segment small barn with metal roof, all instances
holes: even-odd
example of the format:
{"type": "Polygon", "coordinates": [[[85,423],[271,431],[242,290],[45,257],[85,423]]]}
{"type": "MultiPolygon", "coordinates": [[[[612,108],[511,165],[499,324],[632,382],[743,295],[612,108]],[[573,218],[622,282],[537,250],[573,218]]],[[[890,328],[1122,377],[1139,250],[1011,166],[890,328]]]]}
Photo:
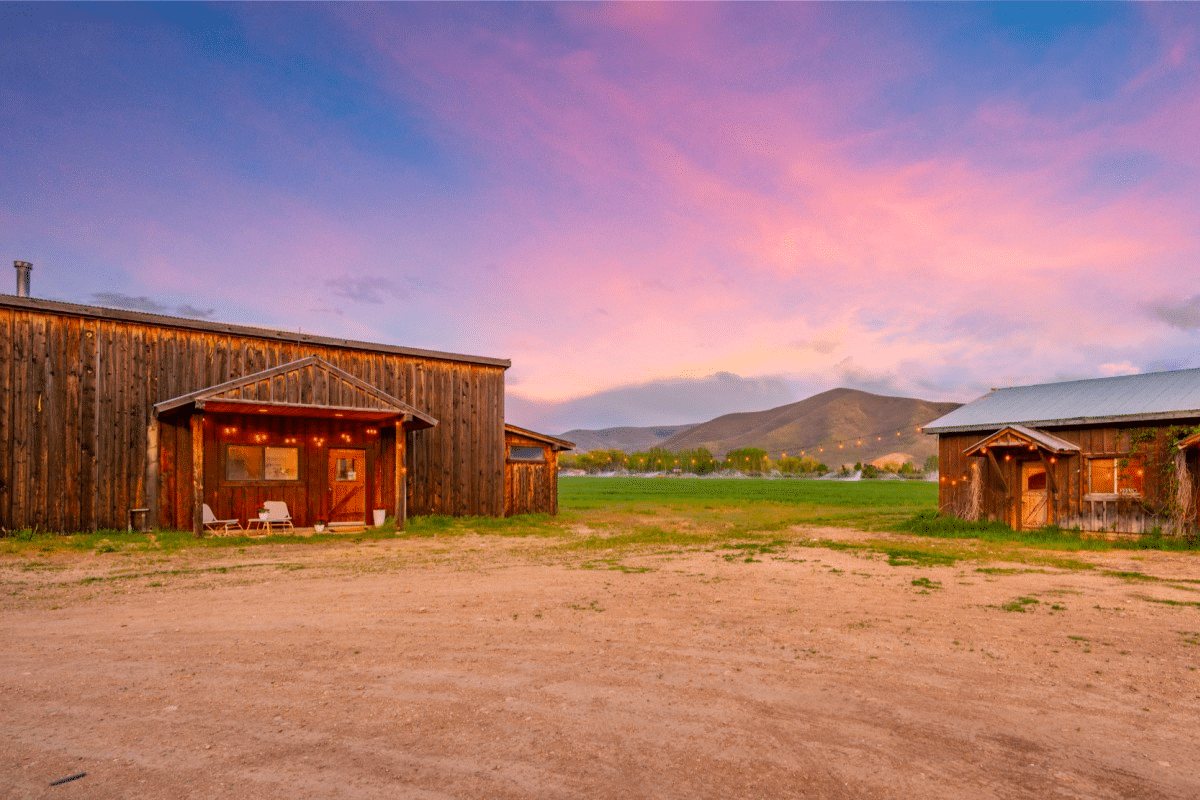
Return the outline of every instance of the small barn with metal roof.
{"type": "Polygon", "coordinates": [[[1156,528],[1177,533],[1194,530],[1197,520],[1197,470],[1200,451],[1200,368],[998,389],[924,426],[925,432],[939,436],[940,510],[968,519],[1000,520],[1017,529],[1034,529],[1049,524],[1089,531],[1144,533],[1156,528]]]}

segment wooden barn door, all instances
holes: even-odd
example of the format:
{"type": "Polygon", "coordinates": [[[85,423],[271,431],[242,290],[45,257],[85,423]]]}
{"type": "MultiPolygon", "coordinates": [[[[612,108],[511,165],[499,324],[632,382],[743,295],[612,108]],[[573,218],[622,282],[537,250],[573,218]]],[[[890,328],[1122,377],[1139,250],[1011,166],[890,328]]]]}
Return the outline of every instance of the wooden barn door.
{"type": "Polygon", "coordinates": [[[1047,524],[1048,515],[1047,475],[1044,465],[1037,462],[1028,461],[1021,464],[1021,480],[1022,492],[1021,496],[1022,520],[1021,529],[1026,530],[1041,528],[1047,524]]]}
{"type": "Polygon", "coordinates": [[[366,489],[367,467],[366,451],[358,449],[338,449],[330,448],[329,453],[329,488],[331,493],[329,522],[364,522],[366,518],[366,489]]]}

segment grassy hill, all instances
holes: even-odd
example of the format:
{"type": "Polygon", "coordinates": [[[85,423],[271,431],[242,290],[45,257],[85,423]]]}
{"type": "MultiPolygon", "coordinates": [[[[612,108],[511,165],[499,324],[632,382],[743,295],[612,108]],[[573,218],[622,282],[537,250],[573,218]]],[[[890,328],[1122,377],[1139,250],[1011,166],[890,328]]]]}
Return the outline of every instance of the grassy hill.
{"type": "Polygon", "coordinates": [[[839,388],[819,394],[798,402],[759,412],[729,414],[689,428],[662,441],[660,446],[674,451],[704,447],[719,455],[741,447],[759,447],[775,458],[782,453],[799,456],[802,451],[833,467],[845,463],[868,462],[886,454],[907,453],[918,466],[930,455],[936,453],[936,438],[919,432],[918,428],[958,407],[959,403],[935,402],[909,398],[882,396],[851,389],[839,388]]]}
{"type": "Polygon", "coordinates": [[[620,427],[596,430],[575,429],[558,435],[559,437],[575,443],[577,452],[581,453],[599,450],[619,450],[629,453],[647,450],[653,447],[660,446],[664,441],[695,426],[693,425],[674,425],[676,426],[620,427]]]}

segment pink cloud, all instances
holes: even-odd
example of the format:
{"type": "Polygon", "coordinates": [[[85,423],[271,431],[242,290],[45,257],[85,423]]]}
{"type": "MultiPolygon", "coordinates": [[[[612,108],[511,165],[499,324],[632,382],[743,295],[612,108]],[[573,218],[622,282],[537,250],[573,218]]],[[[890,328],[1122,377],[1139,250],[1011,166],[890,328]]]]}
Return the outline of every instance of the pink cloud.
{"type": "MultiPolygon", "coordinates": [[[[929,162],[869,165],[852,157],[860,137],[829,138],[851,99],[867,97],[886,73],[877,59],[872,83],[831,73],[816,81],[749,88],[707,79],[755,56],[715,31],[694,30],[711,45],[702,58],[678,51],[653,54],[658,61],[697,66],[695,72],[652,69],[643,83],[611,67],[612,50],[547,46],[532,34],[475,30],[456,41],[433,39],[417,52],[392,47],[381,32],[376,44],[391,57],[406,84],[417,62],[423,82],[416,94],[450,128],[505,156],[497,166],[504,191],[539,233],[498,254],[509,297],[560,300],[572,313],[553,312],[543,334],[524,332],[518,344],[526,387],[551,397],[613,380],[614,366],[646,380],[728,358],[756,369],[787,368],[772,344],[840,325],[868,368],[902,352],[883,345],[855,316],[875,313],[893,330],[910,314],[928,318],[930,297],[952,308],[971,303],[1014,304],[1028,310],[1030,331],[1004,331],[999,347],[1031,348],[1048,333],[1078,341],[1081,328],[1101,338],[1113,332],[1112,320],[1082,321],[1060,311],[1080,298],[1128,291],[1127,276],[1145,261],[1171,261],[1192,247],[1190,223],[1173,198],[1126,196],[1098,204],[1080,197],[1076,189],[1085,162],[1113,142],[1151,144],[1145,132],[1097,121],[1101,112],[1056,120],[1034,114],[1016,99],[984,106],[976,118],[979,148],[991,144],[1028,162],[1020,169],[968,148],[929,162]],[[582,354],[577,367],[563,366],[562,351],[582,354]],[[719,342],[701,332],[714,323],[723,327],[719,342]],[[603,323],[585,320],[602,308],[603,323]],[[647,275],[671,291],[656,292],[647,275]],[[565,190],[568,204],[553,207],[565,190]]],[[[632,39],[650,40],[673,21],[658,8],[646,19],[635,17],[632,39]]],[[[908,339],[902,347],[937,357],[964,344],[908,339]]],[[[601,37],[610,46],[629,30],[624,20],[601,37]]],[[[987,351],[988,331],[981,330],[976,352],[987,351]]],[[[813,29],[818,43],[837,34],[813,29]]],[[[1177,101],[1159,113],[1177,114],[1177,101]]],[[[899,63],[919,69],[916,57],[899,63]]]]}

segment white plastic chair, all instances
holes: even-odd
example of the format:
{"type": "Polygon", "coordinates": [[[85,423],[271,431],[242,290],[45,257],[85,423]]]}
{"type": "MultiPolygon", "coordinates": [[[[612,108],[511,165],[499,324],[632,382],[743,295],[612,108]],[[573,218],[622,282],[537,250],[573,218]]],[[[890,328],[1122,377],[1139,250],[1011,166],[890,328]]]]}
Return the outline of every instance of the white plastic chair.
{"type": "Polygon", "coordinates": [[[233,530],[242,531],[243,529],[239,519],[217,519],[210,506],[206,502],[203,505],[203,525],[206,530],[224,533],[233,530]]]}
{"type": "Polygon", "coordinates": [[[277,525],[282,529],[294,530],[294,526],[287,505],[285,501],[263,501],[263,507],[267,509],[268,513],[264,526],[269,531],[274,530],[277,525]]]}

